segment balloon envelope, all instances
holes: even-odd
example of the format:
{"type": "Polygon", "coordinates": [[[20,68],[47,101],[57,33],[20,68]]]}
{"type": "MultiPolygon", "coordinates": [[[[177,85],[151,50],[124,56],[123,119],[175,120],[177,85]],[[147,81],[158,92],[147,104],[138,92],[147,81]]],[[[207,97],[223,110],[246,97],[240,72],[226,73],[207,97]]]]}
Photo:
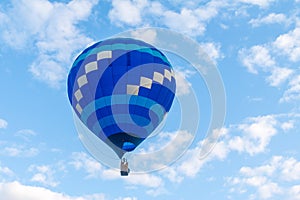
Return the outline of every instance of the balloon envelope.
{"type": "Polygon", "coordinates": [[[98,42],[84,50],[76,59],[73,64],[68,76],[68,97],[73,109],[79,118],[87,128],[93,132],[96,136],[112,148],[120,158],[127,152],[134,150],[141,142],[147,138],[163,119],[165,115],[170,109],[174,98],[176,87],[175,79],[172,67],[165,55],[153,46],[142,41],[129,38],[115,38],[98,42]]]}

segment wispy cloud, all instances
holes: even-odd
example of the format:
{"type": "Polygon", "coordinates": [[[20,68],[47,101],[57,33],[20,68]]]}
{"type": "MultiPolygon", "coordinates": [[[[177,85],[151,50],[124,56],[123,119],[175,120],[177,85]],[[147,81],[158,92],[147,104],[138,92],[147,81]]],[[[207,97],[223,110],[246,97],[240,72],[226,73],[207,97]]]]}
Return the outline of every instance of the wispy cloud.
{"type": "Polygon", "coordinates": [[[72,166],[77,170],[81,170],[85,172],[87,174],[86,178],[91,179],[100,178],[106,180],[117,180],[124,181],[125,184],[131,186],[142,186],[148,188],[152,190],[156,188],[163,188],[164,184],[164,183],[163,179],[158,176],[150,174],[142,173],[144,174],[133,174],[135,173],[130,174],[130,178],[128,179],[124,179],[120,176],[120,172],[118,170],[112,169],[108,169],[95,160],[91,157],[85,153],[81,152],[74,152],[72,156],[72,160],[68,163],[72,166]]]}
{"type": "Polygon", "coordinates": [[[48,186],[55,187],[60,183],[54,178],[55,170],[56,169],[54,169],[48,165],[32,165],[29,167],[29,171],[34,173],[30,181],[35,182],[37,182],[45,186],[48,186]]]}
{"type": "Polygon", "coordinates": [[[289,23],[289,19],[283,14],[281,13],[275,14],[277,13],[271,13],[266,16],[253,19],[252,18],[249,22],[253,27],[257,27],[262,25],[271,24],[287,24],[289,23]]]}
{"type": "Polygon", "coordinates": [[[5,120],[0,118],[0,129],[4,129],[7,128],[8,124],[9,123],[5,120]]]}
{"type": "Polygon", "coordinates": [[[290,61],[295,62],[300,61],[300,23],[298,22],[293,30],[291,30],[287,33],[280,35],[277,37],[273,44],[274,47],[279,50],[279,53],[284,55],[288,57],[290,61]]]}
{"type": "Polygon", "coordinates": [[[269,50],[268,48],[261,45],[257,45],[255,46],[254,46],[249,49],[243,49],[239,51],[239,55],[241,59],[244,66],[246,66],[249,72],[256,74],[258,73],[258,70],[265,70],[265,72],[269,68],[275,65],[276,62],[274,60],[270,54],[269,50]]]}
{"type": "Polygon", "coordinates": [[[167,10],[164,14],[163,17],[165,25],[170,28],[176,30],[180,30],[184,33],[186,33],[192,35],[201,35],[204,33],[205,29],[205,23],[198,19],[201,19],[200,17],[198,18],[198,13],[195,11],[190,9],[184,8],[179,11],[181,12],[176,12],[171,10],[167,10]],[[185,23],[188,21],[190,23],[185,23]]]}
{"type": "Polygon", "coordinates": [[[228,144],[230,149],[235,150],[239,152],[246,152],[250,154],[251,155],[264,152],[270,141],[273,136],[278,133],[276,127],[278,123],[278,122],[275,117],[276,116],[268,115],[266,116],[261,116],[247,119],[247,122],[243,124],[239,124],[237,127],[237,131],[241,132],[240,136],[235,136],[230,139],[229,138],[228,144]]]}
{"type": "Polygon", "coordinates": [[[289,130],[294,128],[295,124],[294,126],[295,123],[294,120],[290,120],[286,122],[284,122],[281,124],[281,128],[285,131],[289,131],[289,130]]]}
{"type": "Polygon", "coordinates": [[[6,166],[3,166],[0,162],[0,182],[2,182],[6,181],[7,178],[15,177],[15,174],[13,170],[6,166]]]}
{"type": "Polygon", "coordinates": [[[206,25],[210,20],[218,15],[219,10],[227,5],[224,1],[214,0],[196,7],[190,8],[186,6],[182,7],[179,11],[175,11],[167,8],[160,2],[156,1],[140,0],[112,0],[112,8],[109,13],[109,17],[111,22],[119,26],[127,25],[135,27],[138,26],[156,25],[157,24],[173,29],[189,35],[195,36],[202,35],[206,29],[206,25]],[[188,21],[190,23],[185,23],[188,21]]]}
{"type": "Polygon", "coordinates": [[[140,174],[142,175],[136,174],[131,174],[130,177],[131,175],[130,179],[126,180],[126,183],[129,184],[134,185],[138,185],[147,187],[152,188],[163,188],[164,184],[164,181],[158,176],[153,175],[149,174],[140,174]]]}
{"type": "Polygon", "coordinates": [[[297,182],[299,182],[300,178],[300,162],[293,157],[273,156],[266,164],[259,166],[255,167],[251,167],[245,166],[240,168],[238,176],[226,178],[228,183],[230,187],[234,187],[229,191],[234,192],[239,192],[233,188],[238,188],[251,196],[256,199],[273,199],[275,195],[285,199],[298,199],[299,193],[297,182]],[[253,187],[256,192],[251,192],[253,187]]]}
{"type": "Polygon", "coordinates": [[[275,3],[275,0],[236,0],[239,2],[246,3],[252,5],[259,6],[261,8],[266,8],[270,6],[274,1],[275,3]]]}
{"type": "Polygon", "coordinates": [[[196,72],[194,72],[190,70],[186,70],[182,71],[181,70],[177,70],[175,71],[176,83],[176,95],[186,95],[190,93],[191,91],[192,86],[191,81],[190,83],[188,79],[196,72]]]}
{"type": "Polygon", "coordinates": [[[120,197],[118,198],[114,199],[116,200],[137,200],[137,198],[135,197],[120,197]]]}
{"type": "Polygon", "coordinates": [[[247,68],[250,73],[257,74],[263,73],[267,74],[266,81],[269,85],[274,87],[283,86],[285,89],[282,96],[279,100],[279,102],[290,102],[297,101],[300,97],[300,91],[299,87],[300,83],[299,78],[299,71],[295,65],[300,59],[300,31],[299,24],[298,21],[295,25],[295,27],[286,33],[280,35],[273,41],[264,44],[258,45],[253,46],[247,49],[243,49],[239,51],[239,55],[243,65],[247,68]],[[294,66],[292,67],[286,67],[288,66],[294,66]]]}
{"type": "Polygon", "coordinates": [[[37,134],[34,130],[28,129],[22,129],[20,130],[15,133],[15,136],[22,138],[26,141],[30,141],[30,138],[37,135],[37,134]]]}
{"type": "Polygon", "coordinates": [[[22,49],[29,48],[26,46],[34,47],[36,54],[36,58],[29,68],[34,77],[45,82],[54,87],[58,87],[61,81],[64,80],[67,70],[70,66],[74,54],[92,41],[92,39],[85,35],[76,25],[80,22],[87,19],[91,13],[93,6],[97,4],[98,0],[87,1],[81,0],[73,0],[68,3],[62,3],[39,0],[32,1],[30,4],[25,0],[19,1],[12,1],[12,5],[8,7],[2,15],[3,20],[0,26],[5,28],[1,29],[0,34],[4,43],[5,43],[13,48],[22,49]]]}
{"type": "Polygon", "coordinates": [[[280,100],[280,102],[285,102],[298,101],[300,98],[300,74],[294,77],[289,81],[288,86],[289,88],[284,92],[283,96],[280,100]]]}
{"type": "Polygon", "coordinates": [[[291,75],[295,72],[291,69],[282,67],[274,67],[271,71],[271,75],[267,77],[267,83],[268,81],[270,85],[274,87],[279,86],[291,77],[291,75]]]}
{"type": "Polygon", "coordinates": [[[102,177],[102,175],[104,168],[100,163],[95,160],[90,156],[82,152],[74,152],[72,155],[72,161],[69,163],[77,170],[84,170],[87,174],[86,178],[93,178],[102,177]]]}
{"type": "MultiPolygon", "coordinates": [[[[198,143],[197,146],[186,151],[182,157],[171,166],[161,171],[161,173],[164,177],[168,178],[171,182],[178,183],[182,182],[185,178],[189,177],[192,178],[196,176],[203,168],[207,163],[213,160],[222,160],[227,157],[227,155],[229,152],[225,142],[223,141],[216,141],[219,139],[215,138],[215,143],[211,145],[214,147],[211,152],[207,154],[206,158],[201,158],[200,155],[202,151],[211,151],[205,148],[211,147],[209,143],[211,142],[211,138],[206,138],[198,143]]],[[[213,135],[216,137],[220,136],[223,137],[228,134],[228,131],[225,127],[219,130],[215,130],[213,135]]]]}
{"type": "Polygon", "coordinates": [[[1,198],[9,200],[37,200],[41,199],[41,197],[45,200],[54,200],[52,199],[59,200],[105,200],[107,199],[105,195],[103,194],[95,194],[83,196],[70,196],[65,194],[52,191],[48,189],[42,187],[30,186],[21,184],[20,182],[15,181],[13,182],[8,182],[0,183],[0,194],[1,198]]]}
{"type": "Polygon", "coordinates": [[[222,59],[224,56],[221,51],[221,44],[219,43],[209,42],[205,42],[207,43],[201,43],[200,46],[204,52],[208,55],[211,60],[216,64],[218,59],[222,59]]]}
{"type": "Polygon", "coordinates": [[[109,15],[110,20],[118,25],[120,25],[124,24],[132,26],[139,25],[142,23],[143,19],[142,15],[144,10],[149,4],[150,3],[146,0],[113,0],[112,3],[112,10],[110,10],[109,15]]]}
{"type": "Polygon", "coordinates": [[[211,137],[212,138],[206,138],[198,143],[196,147],[190,149],[175,163],[164,170],[163,169],[160,173],[169,180],[176,183],[181,182],[187,177],[195,177],[203,168],[206,164],[214,160],[219,160],[221,161],[227,158],[231,152],[238,152],[254,156],[255,155],[266,152],[273,137],[277,134],[289,131],[295,126],[293,121],[295,116],[284,114],[280,115],[269,115],[246,118],[241,124],[233,124],[218,130],[215,130],[211,137]],[[206,157],[200,157],[202,151],[209,151],[206,157]],[[210,149],[206,150],[207,147],[212,148],[210,152],[210,149]]]}
{"type": "Polygon", "coordinates": [[[132,37],[134,37],[134,38],[142,40],[148,43],[152,44],[156,41],[157,37],[156,39],[157,34],[155,30],[148,29],[150,30],[136,30],[131,32],[132,37]]]}
{"type": "Polygon", "coordinates": [[[37,155],[38,155],[39,151],[37,148],[33,147],[29,147],[24,145],[19,145],[15,144],[11,146],[7,146],[1,149],[1,153],[0,153],[2,156],[19,157],[33,157],[37,155]]]}
{"type": "Polygon", "coordinates": [[[249,72],[255,74],[259,74],[259,72],[263,72],[269,74],[266,79],[266,80],[269,84],[270,85],[274,87],[281,85],[293,75],[294,71],[295,70],[285,67],[279,67],[277,66],[278,64],[273,57],[269,49],[270,48],[267,44],[266,46],[260,45],[256,45],[248,49],[243,49],[239,51],[239,55],[242,62],[249,72]]]}

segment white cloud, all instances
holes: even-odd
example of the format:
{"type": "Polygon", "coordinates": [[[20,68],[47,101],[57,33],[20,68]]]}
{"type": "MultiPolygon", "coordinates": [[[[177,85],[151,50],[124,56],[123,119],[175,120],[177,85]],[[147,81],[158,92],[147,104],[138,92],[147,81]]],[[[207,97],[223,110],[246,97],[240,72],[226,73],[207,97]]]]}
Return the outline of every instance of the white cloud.
{"type": "Polygon", "coordinates": [[[30,67],[29,71],[38,79],[43,81],[56,88],[64,78],[67,70],[71,65],[72,57],[74,53],[91,42],[90,38],[86,36],[77,28],[77,24],[81,21],[87,19],[92,10],[93,6],[97,4],[98,0],[87,1],[83,0],[73,0],[66,4],[62,3],[54,2],[53,3],[47,0],[33,0],[30,4],[25,0],[13,1],[9,9],[5,11],[5,19],[1,26],[5,27],[1,33],[4,42],[14,48],[25,49],[29,45],[33,45],[36,50],[37,58],[30,67]]]}
{"type": "Polygon", "coordinates": [[[183,33],[186,33],[192,35],[202,35],[205,30],[205,24],[199,20],[198,15],[194,11],[189,9],[183,8],[179,13],[169,10],[164,13],[163,18],[164,24],[168,27],[172,29],[177,30],[183,33]]]}
{"type": "Polygon", "coordinates": [[[112,8],[109,13],[109,17],[111,21],[117,24],[121,25],[122,23],[133,26],[141,24],[143,20],[142,17],[143,9],[148,5],[148,1],[146,0],[113,0],[112,3],[112,8]]]}
{"type": "Polygon", "coordinates": [[[4,129],[7,128],[8,124],[6,120],[0,118],[0,129],[4,129]]]}
{"type": "MultiPolygon", "coordinates": [[[[280,130],[289,131],[293,126],[293,119],[292,119],[286,115],[267,115],[255,117],[247,118],[244,123],[236,125],[230,125],[229,128],[224,128],[217,130],[215,130],[211,136],[199,142],[199,144],[194,148],[190,149],[174,164],[159,172],[165,177],[172,182],[179,183],[183,181],[187,177],[195,177],[204,166],[207,163],[213,160],[222,160],[226,159],[230,152],[235,151],[252,155],[262,153],[266,151],[271,140],[280,130]]],[[[247,180],[249,184],[259,184],[264,180],[260,178],[266,176],[271,176],[278,169],[273,165],[260,166],[254,170],[248,167],[241,168],[240,172],[242,175],[251,177],[255,176],[255,178],[247,180]]],[[[277,187],[270,182],[266,182],[266,187],[262,188],[261,190],[272,190],[277,187]]],[[[271,195],[264,191],[262,195],[266,195],[266,197],[271,195]]],[[[292,166],[296,169],[296,163],[292,166]]],[[[296,170],[294,173],[298,173],[296,170]]]]}
{"type": "Polygon", "coordinates": [[[202,0],[166,0],[171,4],[173,5],[171,6],[177,7],[181,7],[194,8],[202,4],[203,4],[204,1],[202,0]]]}
{"type": "Polygon", "coordinates": [[[104,169],[101,164],[91,157],[86,154],[82,152],[74,152],[72,155],[72,161],[69,163],[74,166],[76,170],[78,170],[83,169],[87,174],[86,178],[96,178],[101,176],[103,172],[104,169]]]}
{"type": "Polygon", "coordinates": [[[294,158],[288,158],[278,157],[277,159],[278,159],[277,163],[279,166],[281,180],[282,179],[286,181],[300,181],[300,162],[298,161],[294,158]]]}
{"type": "Polygon", "coordinates": [[[267,8],[271,3],[275,1],[276,0],[236,0],[239,2],[250,4],[258,6],[262,8],[267,8]]]}
{"type": "Polygon", "coordinates": [[[112,0],[112,8],[109,13],[109,17],[112,23],[114,23],[120,26],[125,25],[135,26],[152,25],[156,25],[158,24],[181,32],[190,35],[195,36],[202,35],[206,29],[206,23],[218,14],[219,9],[228,5],[223,1],[213,0],[203,5],[196,8],[191,9],[186,6],[182,7],[179,11],[171,10],[166,7],[161,3],[157,1],[139,0],[112,0]]]}
{"type": "Polygon", "coordinates": [[[34,172],[34,174],[31,179],[30,181],[35,182],[37,182],[43,185],[47,186],[56,187],[59,183],[59,182],[55,180],[54,176],[55,172],[55,170],[48,165],[32,165],[29,167],[29,171],[32,172],[34,172]]]}
{"type": "Polygon", "coordinates": [[[30,66],[29,70],[33,75],[36,78],[40,80],[45,81],[52,87],[58,87],[60,82],[64,79],[65,75],[67,72],[66,68],[58,61],[57,61],[53,58],[50,57],[52,56],[42,55],[30,66]]]}
{"type": "Polygon", "coordinates": [[[275,126],[279,123],[278,122],[275,117],[276,116],[269,115],[265,115],[267,116],[261,116],[247,119],[247,123],[246,123],[238,125],[237,129],[242,132],[241,136],[235,136],[231,138],[228,142],[229,148],[233,150],[237,150],[239,152],[246,152],[252,155],[263,152],[265,151],[272,137],[278,132],[275,126]]]}
{"type": "Polygon", "coordinates": [[[7,19],[4,24],[6,27],[5,31],[2,32],[5,42],[14,48],[24,48],[28,44],[32,42],[31,36],[37,34],[40,30],[44,28],[44,23],[49,17],[53,9],[53,5],[48,1],[34,0],[29,4],[24,0],[16,2],[12,1],[12,8],[9,10],[7,10],[5,16],[7,19]]]}
{"type": "Polygon", "coordinates": [[[171,10],[166,11],[163,16],[163,21],[166,26],[182,33],[185,33],[192,36],[196,36],[201,35],[205,32],[206,28],[206,25],[210,20],[218,15],[220,9],[227,6],[227,3],[223,1],[214,0],[210,1],[204,5],[200,6],[197,8],[190,9],[186,8],[182,8],[179,13],[171,10]]]}
{"type": "Polygon", "coordinates": [[[170,194],[169,193],[164,187],[158,187],[160,188],[148,189],[150,190],[146,191],[146,195],[147,194],[151,196],[156,197],[160,195],[166,194],[170,194]]]}
{"type": "Polygon", "coordinates": [[[295,62],[299,61],[300,59],[300,23],[297,23],[296,27],[292,30],[285,34],[283,34],[277,37],[273,44],[274,47],[278,49],[279,53],[281,53],[285,55],[289,58],[290,61],[295,62]]]}
{"type": "MultiPolygon", "coordinates": [[[[215,151],[215,149],[214,148],[210,155],[211,156],[204,158],[206,159],[200,159],[200,152],[201,148],[199,147],[197,147],[188,151],[187,151],[183,158],[185,160],[181,160],[180,164],[176,167],[176,171],[178,172],[178,175],[190,177],[194,177],[197,175],[204,165],[206,163],[212,159],[213,158],[213,154],[215,151]]],[[[216,144],[215,148],[217,146],[216,144]]]]}
{"type": "Polygon", "coordinates": [[[283,96],[280,100],[280,102],[287,102],[296,101],[300,99],[300,75],[296,75],[298,76],[295,76],[289,81],[288,86],[289,88],[284,92],[283,96]]]}
{"type": "Polygon", "coordinates": [[[161,194],[166,193],[166,190],[164,186],[164,180],[159,176],[154,175],[147,173],[142,173],[138,174],[130,173],[130,178],[122,178],[119,171],[112,169],[107,169],[103,171],[102,178],[109,180],[115,180],[119,179],[119,180],[124,182],[124,184],[129,186],[136,187],[134,186],[142,187],[146,187],[146,193],[152,196],[157,196],[161,194]]]}
{"type": "Polygon", "coordinates": [[[210,138],[207,138],[198,143],[196,147],[191,149],[187,150],[183,156],[171,166],[161,171],[161,174],[172,182],[179,183],[186,177],[195,177],[207,162],[214,160],[214,159],[221,160],[225,159],[228,153],[229,153],[227,145],[222,141],[218,141],[218,137],[223,137],[228,134],[228,130],[224,128],[218,130],[215,130],[210,138]],[[205,157],[201,157],[201,153],[203,152],[207,153],[205,157]]]}
{"type": "Polygon", "coordinates": [[[31,186],[23,185],[16,181],[14,182],[0,183],[0,195],[2,199],[11,200],[41,200],[39,199],[48,200],[100,200],[104,200],[106,199],[104,194],[94,194],[85,196],[77,197],[68,196],[68,195],[61,193],[54,192],[48,189],[40,187],[31,186]]]}
{"type": "Polygon", "coordinates": [[[272,176],[276,168],[274,167],[276,166],[270,165],[266,165],[262,166],[254,168],[246,167],[242,167],[239,171],[242,175],[251,177],[254,176],[266,176],[264,175],[272,176]]]}
{"type": "Polygon", "coordinates": [[[135,197],[118,197],[120,198],[116,198],[115,200],[139,200],[135,197]]]}
{"type": "MultiPolygon", "coordinates": [[[[253,196],[257,199],[272,199],[275,195],[281,199],[299,199],[299,185],[293,184],[300,181],[300,162],[293,158],[294,157],[288,158],[280,156],[273,156],[266,164],[256,167],[242,167],[239,172],[239,175],[235,177],[231,177],[227,180],[235,189],[238,185],[243,188],[244,192],[252,193],[251,196],[253,196]],[[255,188],[255,193],[251,192],[252,189],[248,190],[248,186],[255,188]]],[[[235,191],[234,189],[230,191],[235,191]]]]}
{"type": "Polygon", "coordinates": [[[7,18],[5,14],[0,11],[0,26],[3,22],[4,23],[5,20],[7,20],[7,18]]]}
{"type": "Polygon", "coordinates": [[[4,156],[17,157],[32,157],[36,156],[39,152],[39,150],[37,148],[24,146],[22,145],[14,145],[10,147],[5,147],[2,149],[0,154],[4,156]]]}
{"type": "Polygon", "coordinates": [[[148,144],[144,146],[146,147],[139,150],[143,153],[148,153],[157,151],[163,149],[168,145],[168,148],[163,152],[162,153],[158,159],[167,160],[175,155],[179,155],[184,149],[180,148],[179,145],[183,146],[193,140],[193,134],[185,130],[177,130],[179,131],[169,132],[161,132],[156,136],[157,138],[156,140],[152,142],[148,142],[148,144]],[[169,145],[172,144],[171,146],[169,145]]]}
{"type": "Polygon", "coordinates": [[[17,131],[16,135],[17,133],[17,135],[28,136],[35,136],[36,134],[36,132],[30,129],[24,129],[17,131]]]}
{"type": "Polygon", "coordinates": [[[280,13],[279,14],[273,13],[271,13],[264,17],[253,19],[252,19],[248,22],[254,27],[256,27],[267,24],[276,24],[274,23],[282,24],[286,23],[288,20],[286,16],[284,14],[280,13]]]}
{"type": "Polygon", "coordinates": [[[192,85],[191,84],[188,80],[188,78],[194,74],[194,72],[189,70],[182,71],[178,70],[175,71],[176,83],[176,95],[186,95],[190,93],[192,85]]]}
{"type": "Polygon", "coordinates": [[[9,168],[5,166],[2,166],[0,162],[0,182],[3,181],[8,177],[14,177],[15,175],[15,173],[9,168]]]}
{"type": "Polygon", "coordinates": [[[290,120],[290,121],[282,123],[281,128],[285,131],[287,131],[293,128],[294,128],[294,121],[290,120]]]}
{"type": "MultiPolygon", "coordinates": [[[[160,171],[161,175],[170,181],[176,183],[180,183],[187,177],[195,177],[203,168],[207,163],[216,160],[225,160],[230,152],[236,151],[242,153],[246,153],[251,155],[255,155],[266,151],[271,140],[280,130],[287,131],[293,127],[293,116],[283,114],[279,115],[269,115],[247,118],[244,123],[229,126],[229,128],[222,128],[214,131],[210,137],[206,138],[198,143],[197,146],[186,151],[184,155],[172,165],[160,171]]],[[[273,190],[277,189],[276,183],[275,185],[263,177],[274,175],[280,169],[284,172],[284,170],[280,168],[272,161],[270,164],[263,165],[256,168],[244,167],[240,168],[240,175],[250,177],[243,181],[250,185],[265,185],[265,187],[261,187],[261,197],[266,198],[272,195],[268,191],[274,192],[273,190]]],[[[290,165],[286,171],[290,171],[290,174],[298,173],[299,167],[296,161],[290,161],[290,165]]],[[[280,161],[282,166],[287,165],[287,162],[280,161]]]]}
{"type": "Polygon", "coordinates": [[[112,180],[119,179],[123,181],[127,184],[131,186],[143,186],[154,189],[155,188],[163,187],[164,183],[162,179],[159,177],[154,175],[143,173],[145,174],[137,174],[131,173],[129,179],[121,177],[119,171],[114,169],[107,169],[104,167],[98,162],[86,154],[82,152],[75,152],[72,156],[72,161],[69,163],[77,170],[84,170],[87,174],[86,178],[102,178],[108,180],[112,180]]]}
{"type": "Polygon", "coordinates": [[[280,67],[275,67],[271,70],[271,74],[268,78],[267,76],[267,80],[270,84],[270,85],[275,87],[280,85],[284,82],[292,75],[293,71],[292,69],[280,67]]]}
{"type": "Polygon", "coordinates": [[[15,134],[15,136],[23,138],[25,141],[29,141],[30,139],[30,137],[35,136],[38,134],[34,131],[30,129],[24,129],[17,131],[15,134]]]}
{"type": "Polygon", "coordinates": [[[267,70],[268,67],[271,67],[275,65],[275,61],[274,60],[271,56],[269,51],[268,48],[267,48],[263,46],[258,45],[254,46],[249,49],[243,49],[239,51],[239,55],[242,61],[243,65],[247,67],[248,71],[252,73],[257,74],[259,69],[267,70]]]}
{"type": "Polygon", "coordinates": [[[134,37],[134,38],[142,40],[148,43],[153,44],[156,40],[156,36],[157,34],[155,30],[136,30],[131,32],[132,37],[134,37]]]}
{"type": "Polygon", "coordinates": [[[282,189],[279,187],[277,183],[269,182],[268,183],[264,183],[261,185],[259,185],[259,189],[258,190],[260,198],[265,199],[269,199],[273,197],[275,195],[280,194],[282,193],[282,189]]]}
{"type": "Polygon", "coordinates": [[[295,186],[291,187],[288,193],[288,196],[292,197],[291,198],[291,200],[300,200],[300,185],[293,185],[295,186]]]}
{"type": "Polygon", "coordinates": [[[162,188],[164,183],[162,179],[159,177],[154,175],[148,174],[130,174],[130,179],[126,179],[125,181],[131,185],[135,185],[144,186],[152,188],[162,188]]]}
{"type": "MultiPolygon", "coordinates": [[[[160,171],[161,174],[169,180],[174,183],[181,183],[184,179],[184,175],[180,173],[176,166],[170,166],[160,171]]],[[[180,160],[176,162],[181,162],[181,160],[180,160]]]]}
{"type": "Polygon", "coordinates": [[[257,45],[255,46],[254,46],[249,49],[243,49],[239,51],[239,55],[241,60],[243,64],[247,69],[250,73],[257,74],[261,71],[270,75],[266,77],[266,82],[268,82],[270,86],[276,87],[283,84],[284,82],[293,76],[294,72],[294,70],[289,68],[276,66],[277,64],[273,57],[273,56],[270,51],[270,46],[268,45],[257,45]]]}
{"type": "Polygon", "coordinates": [[[224,141],[219,141],[220,138],[224,138],[223,139],[228,137],[229,129],[224,127],[223,127],[219,129],[215,129],[211,132],[213,133],[209,135],[203,140],[199,143],[201,150],[199,153],[199,159],[204,159],[207,157],[217,157],[220,159],[224,159],[226,156],[228,152],[228,150],[227,145],[224,145],[224,141]]]}
{"type": "Polygon", "coordinates": [[[103,179],[112,180],[118,179],[122,180],[127,184],[131,186],[144,186],[150,188],[156,188],[163,187],[164,183],[162,179],[158,176],[157,176],[150,174],[145,173],[137,174],[132,173],[128,176],[130,176],[130,178],[125,178],[125,179],[120,176],[120,172],[118,170],[110,169],[105,169],[101,175],[103,179]]]}
{"type": "Polygon", "coordinates": [[[205,5],[198,7],[200,8],[195,9],[195,11],[200,20],[204,22],[207,22],[218,15],[219,14],[219,10],[229,5],[227,2],[220,0],[210,0],[212,1],[208,1],[205,5]]]}
{"type": "Polygon", "coordinates": [[[220,48],[221,50],[221,45],[218,43],[209,42],[207,43],[202,43],[200,44],[201,50],[203,50],[210,58],[210,59],[214,61],[214,63],[217,63],[217,60],[221,58],[223,58],[224,54],[223,56],[221,52],[220,48]]]}
{"type": "Polygon", "coordinates": [[[258,74],[259,72],[263,72],[267,74],[266,81],[269,85],[274,87],[283,86],[287,88],[284,92],[282,97],[280,98],[279,102],[289,102],[296,101],[300,99],[300,76],[297,68],[279,67],[277,63],[274,58],[280,61],[281,57],[285,60],[284,65],[289,65],[291,62],[294,67],[296,61],[297,63],[300,59],[300,24],[298,21],[295,28],[286,33],[279,36],[272,42],[260,45],[255,45],[248,49],[243,49],[239,51],[239,55],[243,65],[247,68],[250,73],[258,74]]]}

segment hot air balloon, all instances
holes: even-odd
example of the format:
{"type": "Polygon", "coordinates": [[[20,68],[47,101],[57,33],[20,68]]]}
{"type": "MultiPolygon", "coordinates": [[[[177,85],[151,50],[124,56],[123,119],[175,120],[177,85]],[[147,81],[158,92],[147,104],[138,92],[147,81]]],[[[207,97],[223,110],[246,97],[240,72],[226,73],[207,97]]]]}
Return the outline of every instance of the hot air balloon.
{"type": "Polygon", "coordinates": [[[125,153],[132,151],[152,133],[162,121],[164,117],[171,107],[175,94],[176,86],[174,73],[171,65],[166,56],[159,50],[153,46],[143,41],[130,38],[114,38],[98,42],[85,49],[75,60],[69,72],[67,83],[69,100],[73,110],[84,125],[94,134],[107,145],[122,159],[125,153]]]}

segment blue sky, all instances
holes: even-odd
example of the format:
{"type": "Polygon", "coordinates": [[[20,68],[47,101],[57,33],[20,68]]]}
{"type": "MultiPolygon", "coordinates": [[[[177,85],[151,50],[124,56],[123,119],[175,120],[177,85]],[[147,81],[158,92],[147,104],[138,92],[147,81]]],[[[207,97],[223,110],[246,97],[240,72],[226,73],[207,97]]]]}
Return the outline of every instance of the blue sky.
{"type": "MultiPolygon", "coordinates": [[[[0,142],[0,197],[4,200],[35,200],[39,199],[52,200],[121,200],[154,199],[264,199],[296,200],[300,198],[300,156],[299,152],[300,84],[300,0],[233,0],[229,2],[218,0],[173,0],[160,1],[140,0],[74,0],[68,1],[30,0],[2,0],[0,4],[0,142]],[[211,136],[218,139],[209,155],[201,159],[199,155],[208,140],[204,135],[209,126],[211,113],[210,94],[204,79],[184,60],[168,55],[176,70],[178,99],[194,93],[199,101],[200,118],[199,127],[194,140],[182,157],[162,170],[149,173],[133,174],[126,178],[120,177],[118,171],[110,168],[95,160],[83,146],[77,134],[66,92],[66,79],[68,71],[75,57],[89,44],[125,31],[144,27],[160,27],[175,31],[197,41],[203,50],[218,69],[226,92],[226,116],[223,126],[215,130],[211,136]]],[[[175,102],[164,127],[157,136],[149,139],[167,144],[175,134],[180,134],[188,138],[193,134],[178,127],[179,102],[175,102]]],[[[134,36],[150,41],[156,39],[155,32],[135,32],[134,36]]],[[[140,151],[151,150],[151,140],[147,146],[146,141],[140,151]]],[[[155,145],[152,150],[160,147],[155,145]]]]}

